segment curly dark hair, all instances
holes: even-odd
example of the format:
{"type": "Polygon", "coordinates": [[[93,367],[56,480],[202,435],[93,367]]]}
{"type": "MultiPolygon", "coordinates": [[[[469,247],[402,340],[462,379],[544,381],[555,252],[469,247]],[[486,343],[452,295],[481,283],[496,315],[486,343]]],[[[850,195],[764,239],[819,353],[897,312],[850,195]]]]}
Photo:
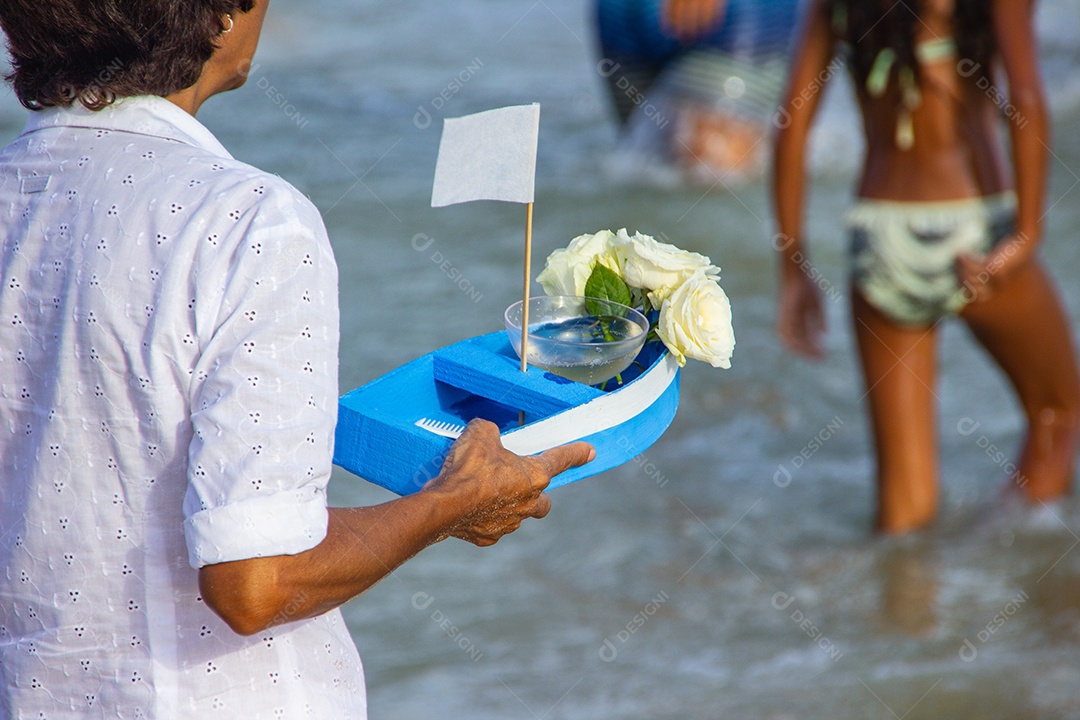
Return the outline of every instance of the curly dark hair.
{"type": "MultiPolygon", "coordinates": [[[[831,18],[847,18],[835,29],[849,45],[848,65],[858,88],[865,88],[867,78],[878,54],[883,48],[891,48],[896,54],[895,68],[908,67],[919,77],[919,65],[915,56],[914,30],[922,4],[921,0],[907,0],[898,4],[895,0],[828,0],[826,10],[831,18]]],[[[956,0],[953,17],[953,33],[959,57],[974,62],[976,78],[989,78],[996,48],[988,0],[956,0]]]]}
{"type": "Polygon", "coordinates": [[[165,96],[192,86],[215,50],[226,14],[251,11],[253,0],[0,0],[0,25],[7,36],[13,71],[8,76],[21,103],[30,110],[69,106],[77,100],[88,109],[100,110],[119,98],[147,94],[165,96]]]}

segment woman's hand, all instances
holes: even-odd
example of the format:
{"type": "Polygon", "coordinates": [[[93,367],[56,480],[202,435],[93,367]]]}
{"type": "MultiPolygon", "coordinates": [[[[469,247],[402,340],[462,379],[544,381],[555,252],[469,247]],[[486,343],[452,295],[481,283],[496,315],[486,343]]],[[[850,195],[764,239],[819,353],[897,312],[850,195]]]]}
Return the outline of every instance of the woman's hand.
{"type": "Polygon", "coordinates": [[[819,287],[800,268],[792,266],[783,268],[778,306],[777,333],[781,343],[790,351],[809,360],[822,360],[825,355],[822,339],[827,328],[819,287]]]}
{"type": "Polygon", "coordinates": [[[683,42],[691,42],[700,38],[720,25],[727,0],[666,0],[661,11],[661,25],[664,33],[683,42]]]}
{"type": "Polygon", "coordinates": [[[473,419],[451,448],[437,477],[430,481],[424,489],[448,493],[454,501],[461,502],[467,509],[448,534],[480,546],[492,545],[504,535],[515,531],[527,517],[542,518],[550,511],[550,498],[543,492],[553,477],[571,467],[581,465],[595,457],[595,452],[589,444],[580,442],[553,448],[535,456],[525,457],[517,455],[503,448],[497,426],[487,421],[473,419]]]}
{"type": "Polygon", "coordinates": [[[964,290],[969,301],[976,302],[988,299],[1009,281],[1017,271],[1032,260],[1036,252],[1036,244],[1023,234],[1011,236],[1000,242],[990,254],[981,259],[970,254],[962,254],[956,258],[956,270],[959,283],[964,290]]]}

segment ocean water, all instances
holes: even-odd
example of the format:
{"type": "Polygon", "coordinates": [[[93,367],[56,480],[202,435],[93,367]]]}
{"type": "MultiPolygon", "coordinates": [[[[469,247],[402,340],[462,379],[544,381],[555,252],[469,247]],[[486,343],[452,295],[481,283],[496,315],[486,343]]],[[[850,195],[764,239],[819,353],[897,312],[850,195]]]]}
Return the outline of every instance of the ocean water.
{"type": "MultiPolygon", "coordinates": [[[[572,0],[426,2],[297,0],[274,3],[248,86],[209,102],[199,116],[237,156],[285,177],[311,196],[325,216],[341,269],[343,392],[439,346],[500,327],[502,310],[519,297],[524,207],[485,202],[431,210],[429,200],[441,119],[502,105],[541,102],[533,275],[548,252],[584,232],[627,226],[708,255],[724,270],[722,283],[732,300],[738,344],[730,371],[691,363],[684,371],[681,408],[670,430],[636,462],[552,492],[552,513],[485,550],[452,540],[426,550],[344,610],[365,662],[372,718],[582,719],[699,718],[1080,718],[1080,506],[1075,498],[1032,509],[1001,499],[1008,463],[1022,427],[1016,404],[1004,380],[956,322],[942,329],[939,427],[943,469],[941,521],[927,531],[898,540],[873,536],[870,444],[849,330],[842,238],[836,219],[847,203],[855,164],[857,127],[844,77],[832,83],[814,141],[809,229],[815,260],[829,286],[829,361],[811,366],[783,353],[773,335],[775,272],[767,191],[763,179],[718,178],[715,185],[663,185],[647,172],[613,173],[608,162],[617,139],[595,53],[589,3],[572,0]]],[[[1080,318],[1080,288],[1070,270],[1080,266],[1080,78],[1079,8],[1073,0],[1042,0],[1038,25],[1055,128],[1044,255],[1075,318],[1080,318]]],[[[331,481],[334,504],[378,504],[391,495],[340,470],[331,481]]],[[[10,138],[22,125],[24,112],[6,93],[0,100],[0,132],[10,138]]]]}

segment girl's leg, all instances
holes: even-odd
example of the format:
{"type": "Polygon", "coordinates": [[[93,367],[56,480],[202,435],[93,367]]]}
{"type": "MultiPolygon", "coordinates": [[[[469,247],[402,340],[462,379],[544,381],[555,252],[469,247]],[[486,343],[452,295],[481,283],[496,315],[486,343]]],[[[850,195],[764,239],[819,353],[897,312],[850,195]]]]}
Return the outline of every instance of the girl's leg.
{"type": "Polygon", "coordinates": [[[935,385],[936,381],[936,335],[933,327],[912,329],[896,325],[874,308],[854,290],[852,296],[854,330],[863,371],[877,460],[878,502],[877,527],[883,532],[900,533],[918,528],[930,522],[937,512],[938,492],[935,385]]]}
{"type": "Polygon", "coordinates": [[[1068,320],[1050,279],[1040,263],[1033,261],[1020,270],[1017,275],[987,300],[967,305],[961,315],[974,335],[1005,372],[1017,392],[1028,422],[1028,430],[1021,450],[1015,482],[1031,501],[1056,498],[1070,490],[1077,441],[1080,436],[1080,379],[1068,320]]]}

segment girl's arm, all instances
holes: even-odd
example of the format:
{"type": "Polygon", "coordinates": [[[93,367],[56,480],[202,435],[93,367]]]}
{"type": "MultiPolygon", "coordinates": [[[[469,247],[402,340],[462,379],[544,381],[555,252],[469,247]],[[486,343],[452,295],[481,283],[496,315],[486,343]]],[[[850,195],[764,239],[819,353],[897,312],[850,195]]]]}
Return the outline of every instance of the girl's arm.
{"type": "Polygon", "coordinates": [[[968,256],[960,258],[959,267],[962,282],[975,292],[976,297],[984,297],[1007,280],[1019,268],[1034,258],[1042,236],[1042,223],[1050,129],[1038,60],[1038,53],[1034,27],[1034,0],[995,0],[991,11],[995,37],[1008,88],[1008,102],[1017,110],[1005,119],[1010,139],[1012,164],[1018,204],[1016,235],[1004,241],[982,262],[968,256]]]}
{"type": "Polygon", "coordinates": [[[780,290],[777,331],[783,344],[795,353],[811,358],[820,358],[824,355],[821,338],[825,325],[819,289],[808,275],[809,259],[803,243],[803,210],[805,191],[806,152],[810,130],[830,73],[830,63],[834,56],[835,44],[827,1],[815,0],[803,22],[799,40],[792,59],[787,88],[775,117],[776,130],[773,162],[772,195],[778,232],[773,241],[774,248],[780,252],[780,290]]]}
{"type": "Polygon", "coordinates": [[[1050,131],[1038,59],[1037,43],[1034,30],[1034,0],[997,0],[993,6],[993,22],[995,35],[1008,85],[1009,101],[1018,110],[1011,118],[1007,118],[1018,199],[1018,234],[1036,245],[1041,238],[1043,207],[1050,131]]]}

